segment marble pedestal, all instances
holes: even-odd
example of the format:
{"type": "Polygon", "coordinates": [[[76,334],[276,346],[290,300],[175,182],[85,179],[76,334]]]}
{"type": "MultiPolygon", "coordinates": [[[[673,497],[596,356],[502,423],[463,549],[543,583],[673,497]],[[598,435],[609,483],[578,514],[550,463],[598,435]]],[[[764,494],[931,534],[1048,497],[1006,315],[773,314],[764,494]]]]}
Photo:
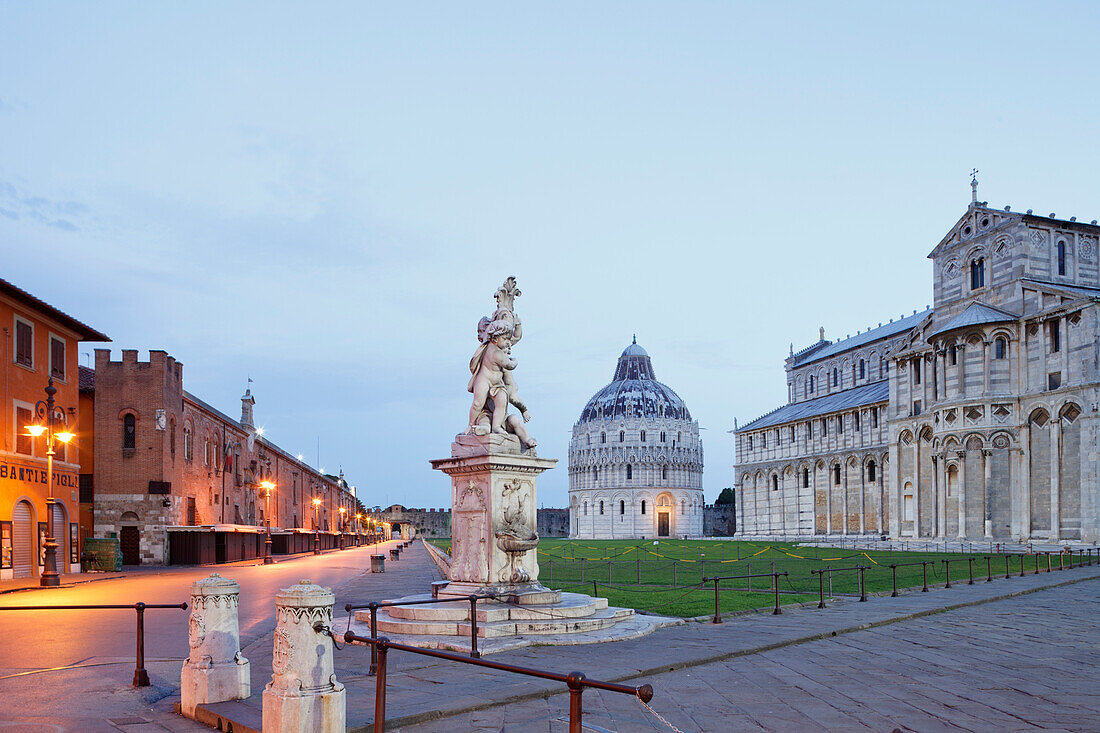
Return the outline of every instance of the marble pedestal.
{"type": "Polygon", "coordinates": [[[556,464],[556,459],[539,458],[532,448],[521,452],[519,440],[513,435],[491,434],[482,436],[458,435],[452,445],[452,458],[431,460],[433,468],[445,472],[451,479],[452,516],[452,561],[448,585],[439,591],[440,596],[462,596],[491,593],[507,595],[520,604],[544,604],[560,601],[560,592],[547,589],[538,582],[536,503],[536,480],[538,475],[556,464]]]}
{"type": "Polygon", "coordinates": [[[239,644],[238,610],[239,602],[239,583],[215,573],[193,583],[191,589],[191,614],[189,620],[189,655],[181,671],[181,713],[193,719],[197,705],[246,698],[251,694],[249,661],[241,655],[239,644]]]}

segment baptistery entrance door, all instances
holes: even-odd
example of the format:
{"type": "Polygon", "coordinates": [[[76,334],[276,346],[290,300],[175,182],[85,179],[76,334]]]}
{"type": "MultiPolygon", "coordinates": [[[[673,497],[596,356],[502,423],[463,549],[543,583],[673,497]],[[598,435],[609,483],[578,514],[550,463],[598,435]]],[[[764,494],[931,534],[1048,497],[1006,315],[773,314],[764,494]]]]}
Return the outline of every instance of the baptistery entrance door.
{"type": "Polygon", "coordinates": [[[658,537],[669,537],[669,513],[666,511],[658,513],[658,537]]]}

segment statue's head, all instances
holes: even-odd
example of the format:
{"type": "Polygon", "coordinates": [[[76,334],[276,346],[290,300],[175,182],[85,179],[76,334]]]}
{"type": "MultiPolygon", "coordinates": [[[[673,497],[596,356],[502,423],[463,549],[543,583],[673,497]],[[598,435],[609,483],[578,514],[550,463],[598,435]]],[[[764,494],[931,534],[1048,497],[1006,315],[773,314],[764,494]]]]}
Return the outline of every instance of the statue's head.
{"type": "Polygon", "coordinates": [[[487,338],[491,340],[498,346],[503,347],[506,345],[510,346],[513,333],[511,325],[505,321],[501,320],[496,320],[488,324],[485,331],[487,338]]]}

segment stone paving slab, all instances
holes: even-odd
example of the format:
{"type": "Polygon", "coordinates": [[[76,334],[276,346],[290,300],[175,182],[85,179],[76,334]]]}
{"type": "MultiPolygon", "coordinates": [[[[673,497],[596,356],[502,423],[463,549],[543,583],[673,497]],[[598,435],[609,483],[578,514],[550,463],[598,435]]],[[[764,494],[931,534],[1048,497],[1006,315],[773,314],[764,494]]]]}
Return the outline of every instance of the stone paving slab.
{"type": "MultiPolygon", "coordinates": [[[[846,731],[1095,731],[1100,729],[1100,686],[1094,676],[1100,657],[1095,621],[1100,614],[1100,600],[1095,573],[1082,573],[1088,582],[1052,585],[1034,592],[928,614],[893,623],[740,656],[647,677],[657,692],[651,705],[679,730],[712,732],[749,730],[846,731]]],[[[567,695],[515,702],[508,706],[392,728],[407,733],[439,733],[461,730],[564,732],[567,695]]],[[[592,691],[584,693],[586,730],[625,731],[672,731],[630,696],[592,691]]]]}
{"type": "MultiPolygon", "coordinates": [[[[910,622],[952,610],[978,606],[985,613],[1004,613],[1003,624],[1014,625],[1012,600],[994,608],[983,605],[995,601],[1022,597],[1040,590],[1100,578],[1100,566],[954,586],[950,589],[936,588],[930,592],[906,591],[896,598],[872,597],[867,603],[844,599],[821,611],[815,608],[788,609],[776,617],[768,611],[737,617],[719,625],[699,622],[659,630],[644,638],[584,647],[535,647],[492,655],[492,660],[563,673],[581,669],[589,678],[638,684],[662,673],[721,663],[751,654],[753,658],[797,644],[829,639],[841,653],[817,657],[814,671],[842,678],[863,673],[862,650],[838,643],[833,637],[881,627],[890,629],[887,635],[907,635],[910,622]]],[[[387,693],[387,726],[403,728],[438,718],[448,730],[466,729],[449,716],[467,716],[476,711],[494,710],[499,706],[559,693],[562,684],[396,652],[391,655],[387,693]]],[[[348,688],[348,730],[369,730],[373,718],[374,678],[366,676],[370,653],[366,647],[353,647],[337,652],[337,675],[348,688]]],[[[853,727],[882,730],[890,721],[923,714],[920,703],[910,703],[901,687],[883,699],[873,712],[842,691],[834,707],[835,727],[844,729],[848,718],[861,722],[853,727]]],[[[939,665],[948,658],[957,670],[972,663],[971,650],[954,653],[952,645],[965,644],[967,631],[960,631],[957,638],[944,640],[944,649],[909,644],[895,664],[939,665]]],[[[794,708],[754,702],[741,705],[734,717],[748,721],[774,715],[779,729],[797,729],[807,722],[794,708]],[[761,704],[778,712],[756,709],[761,704]]],[[[1080,673],[1081,655],[1029,660],[1048,672],[1080,673]]],[[[743,680],[736,676],[722,682],[722,687],[760,686],[761,675],[754,673],[743,680]]],[[[1022,626],[1014,638],[1020,644],[1038,644],[1028,633],[1043,626],[1022,626]]],[[[941,720],[933,715],[922,730],[941,730],[941,720]]],[[[628,696],[588,692],[585,700],[628,696]]],[[[546,729],[556,731],[553,712],[546,708],[546,729]]],[[[977,662],[986,663],[981,649],[974,649],[977,662]]],[[[729,722],[724,714],[713,714],[716,721],[729,722]]],[[[833,691],[817,690],[817,694],[836,697],[833,691]]],[[[568,707],[557,705],[558,718],[568,707]]],[[[1009,678],[1033,675],[1010,673],[1009,678]]],[[[775,682],[760,687],[765,693],[775,682]]],[[[808,675],[806,669],[789,673],[808,675]]]]}

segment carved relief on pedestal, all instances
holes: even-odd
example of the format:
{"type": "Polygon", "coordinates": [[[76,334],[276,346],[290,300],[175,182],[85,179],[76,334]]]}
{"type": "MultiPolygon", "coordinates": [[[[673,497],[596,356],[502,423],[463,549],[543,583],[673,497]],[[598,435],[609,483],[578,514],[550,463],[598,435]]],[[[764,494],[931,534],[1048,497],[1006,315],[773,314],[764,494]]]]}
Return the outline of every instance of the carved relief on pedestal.
{"type": "Polygon", "coordinates": [[[502,506],[499,522],[494,532],[498,548],[509,556],[509,566],[500,571],[500,581],[512,584],[525,583],[531,581],[531,575],[523,563],[523,556],[537,547],[539,541],[532,516],[534,507],[529,506],[528,495],[533,495],[533,483],[519,479],[511,479],[504,482],[501,491],[502,506]]]}

